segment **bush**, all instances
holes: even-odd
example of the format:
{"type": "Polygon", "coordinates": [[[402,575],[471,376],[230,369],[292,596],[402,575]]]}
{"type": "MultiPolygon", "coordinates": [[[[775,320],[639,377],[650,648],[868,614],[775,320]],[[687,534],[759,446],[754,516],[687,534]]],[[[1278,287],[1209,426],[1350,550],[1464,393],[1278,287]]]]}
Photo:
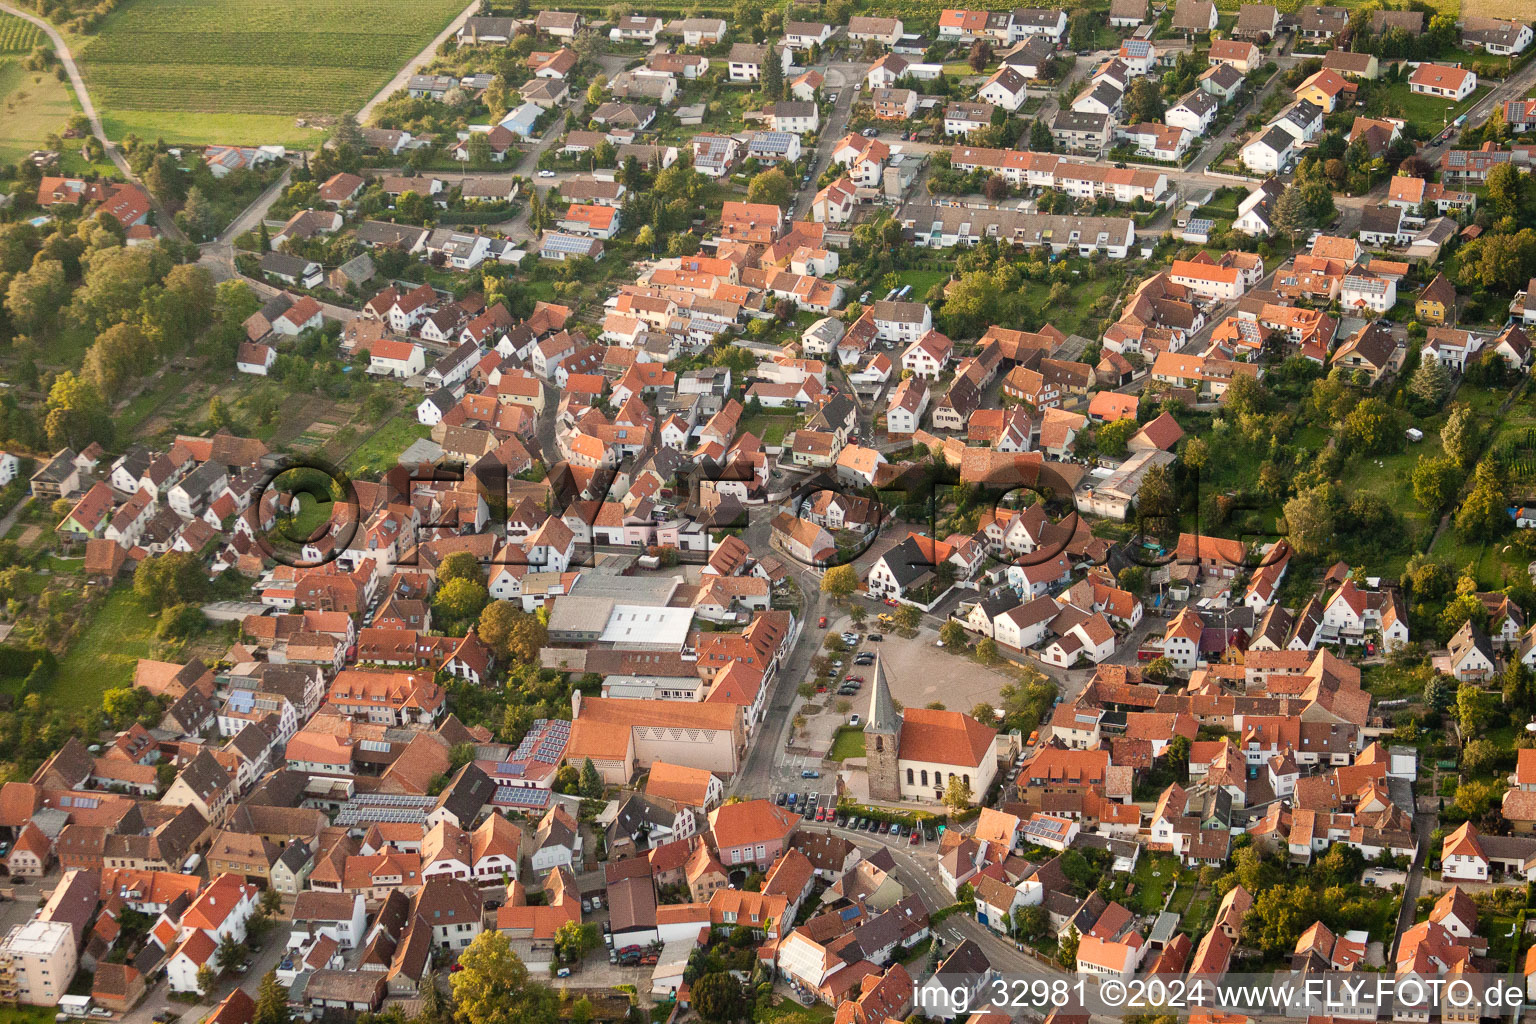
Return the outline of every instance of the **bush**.
{"type": "Polygon", "coordinates": [[[156,638],[163,640],[187,640],[199,635],[206,629],[208,621],[201,608],[193,604],[179,604],[167,609],[156,629],[156,638]]]}

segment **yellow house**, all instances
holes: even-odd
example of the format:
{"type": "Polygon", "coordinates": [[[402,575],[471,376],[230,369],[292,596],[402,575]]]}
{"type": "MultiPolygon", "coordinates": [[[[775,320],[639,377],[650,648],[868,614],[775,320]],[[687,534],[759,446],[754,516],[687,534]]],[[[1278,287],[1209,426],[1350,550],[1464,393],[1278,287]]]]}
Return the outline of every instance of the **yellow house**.
{"type": "Polygon", "coordinates": [[[1333,113],[1341,103],[1348,102],[1348,94],[1352,94],[1354,88],[1338,73],[1324,68],[1305,79],[1294,91],[1295,98],[1299,100],[1305,99],[1319,106],[1327,113],[1333,113]]]}
{"type": "Polygon", "coordinates": [[[1415,316],[1420,322],[1441,325],[1454,323],[1456,318],[1456,291],[1442,273],[1437,273],[1436,277],[1420,292],[1415,305],[1415,316]]]}

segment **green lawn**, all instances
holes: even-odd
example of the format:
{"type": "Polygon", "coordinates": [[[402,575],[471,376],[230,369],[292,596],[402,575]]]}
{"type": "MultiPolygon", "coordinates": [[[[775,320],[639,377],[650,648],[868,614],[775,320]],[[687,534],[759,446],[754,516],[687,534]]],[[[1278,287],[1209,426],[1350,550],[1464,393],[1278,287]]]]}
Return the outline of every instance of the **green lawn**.
{"type": "Polygon", "coordinates": [[[174,143],[314,143],[314,131],[296,126],[296,119],[332,118],[359,108],[464,7],[461,0],[419,0],[403,5],[381,0],[325,0],[315,5],[286,0],[136,0],[111,13],[77,55],[110,137],[119,138],[128,131],[174,143]]]}
{"type": "Polygon", "coordinates": [[[1180,881],[1182,891],[1185,880],[1193,885],[1193,873],[1188,873],[1187,879],[1180,879],[1181,872],[1176,859],[1165,855],[1146,855],[1139,859],[1130,881],[1136,886],[1136,892],[1123,901],[1127,907],[1145,915],[1153,915],[1162,910],[1164,901],[1170,888],[1176,880],[1180,881]]]}
{"type": "Polygon", "coordinates": [[[61,660],[52,697],[59,707],[97,707],[106,689],[131,683],[138,660],[151,655],[151,637],[155,624],[142,602],[128,586],[113,589],[96,613],[94,619],[61,660]]]}
{"type": "Polygon", "coordinates": [[[430,436],[430,428],[402,415],[387,422],[352,453],[343,463],[343,469],[354,477],[370,479],[381,474],[396,464],[398,457],[413,441],[430,436]]]}
{"type": "Polygon", "coordinates": [[[838,761],[865,756],[865,741],[862,729],[847,728],[840,728],[827,759],[838,761]]]}
{"type": "Polygon", "coordinates": [[[907,297],[913,301],[925,301],[927,295],[933,286],[943,284],[948,281],[950,275],[946,271],[938,270],[908,270],[895,273],[901,286],[912,285],[912,292],[907,297]]]}
{"type": "MultiPolygon", "coordinates": [[[[47,136],[63,130],[69,117],[75,112],[72,92],[51,73],[26,71],[20,58],[0,56],[0,163],[12,162],[43,146],[47,136]]],[[[0,34],[5,31],[5,22],[0,21],[0,34]]]]}
{"type": "Polygon", "coordinates": [[[1426,137],[1436,134],[1485,96],[1491,87],[1481,83],[1470,96],[1458,103],[1451,103],[1441,98],[1412,93],[1407,80],[1388,86],[1377,86],[1372,90],[1368,106],[1373,113],[1388,113],[1406,118],[1409,122],[1419,127],[1426,137]]]}
{"type": "Polygon", "coordinates": [[[759,413],[747,416],[743,424],[743,430],[759,437],[765,445],[776,446],[782,444],[785,435],[796,427],[799,421],[799,414],[793,410],[762,409],[759,413]]]}

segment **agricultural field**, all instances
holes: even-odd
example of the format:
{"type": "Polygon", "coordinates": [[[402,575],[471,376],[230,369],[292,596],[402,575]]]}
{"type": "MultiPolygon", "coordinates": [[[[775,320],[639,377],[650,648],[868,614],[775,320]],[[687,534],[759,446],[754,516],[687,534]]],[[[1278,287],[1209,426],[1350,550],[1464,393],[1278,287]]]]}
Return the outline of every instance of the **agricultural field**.
{"type": "Polygon", "coordinates": [[[420,0],[404,6],[381,0],[331,0],[301,5],[290,0],[136,0],[111,14],[78,53],[91,95],[102,112],[108,137],[119,138],[130,132],[175,143],[273,143],[309,147],[318,137],[313,127],[299,127],[296,120],[323,123],[359,108],[463,8],[462,0],[420,0]]]}
{"type": "Polygon", "coordinates": [[[40,29],[28,22],[7,14],[0,14],[0,55],[19,54],[28,54],[43,41],[43,34],[40,29]]]}

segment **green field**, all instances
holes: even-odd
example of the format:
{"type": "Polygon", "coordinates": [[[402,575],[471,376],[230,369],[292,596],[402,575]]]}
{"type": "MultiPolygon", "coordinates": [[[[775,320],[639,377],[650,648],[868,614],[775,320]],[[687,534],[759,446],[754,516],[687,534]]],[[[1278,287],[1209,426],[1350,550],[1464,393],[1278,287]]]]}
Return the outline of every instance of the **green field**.
{"type": "Polygon", "coordinates": [[[109,688],[131,684],[138,659],[151,656],[152,635],[156,622],[150,618],[143,604],[130,587],[119,587],[112,591],[98,609],[93,620],[73,643],[60,662],[56,685],[51,690],[50,697],[59,707],[99,707],[102,693],[109,688]]]}
{"type": "Polygon", "coordinates": [[[109,137],[119,138],[128,131],[174,143],[269,143],[314,144],[314,131],[296,126],[296,118],[334,117],[358,109],[463,8],[462,0],[415,0],[406,6],[381,0],[324,0],[314,5],[285,0],[133,0],[110,15],[79,54],[92,97],[102,109],[109,137]]]}
{"type": "Polygon", "coordinates": [[[51,72],[35,72],[24,69],[20,58],[0,57],[0,163],[12,162],[32,151],[43,147],[46,136],[64,129],[69,118],[75,111],[72,94],[65,83],[58,81],[51,72]]]}

